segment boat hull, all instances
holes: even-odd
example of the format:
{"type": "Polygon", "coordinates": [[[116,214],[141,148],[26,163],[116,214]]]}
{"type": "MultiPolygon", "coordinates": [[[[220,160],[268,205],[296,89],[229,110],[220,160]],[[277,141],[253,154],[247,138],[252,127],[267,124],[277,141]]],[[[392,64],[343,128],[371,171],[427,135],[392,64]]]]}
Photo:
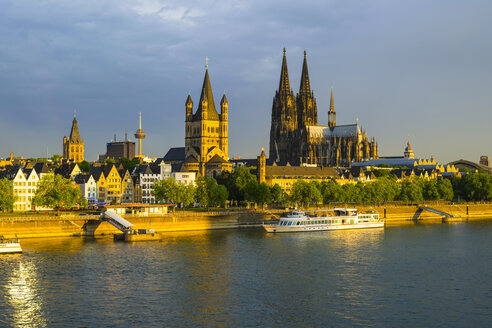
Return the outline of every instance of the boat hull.
{"type": "Polygon", "coordinates": [[[268,225],[263,225],[263,227],[266,231],[271,233],[290,232],[320,231],[342,230],[351,229],[357,229],[380,228],[384,228],[384,221],[379,221],[377,222],[360,222],[356,224],[335,224],[325,225],[303,226],[290,226],[268,225]]]}
{"type": "Polygon", "coordinates": [[[22,249],[19,243],[0,243],[0,254],[15,253],[22,253],[22,249]]]}

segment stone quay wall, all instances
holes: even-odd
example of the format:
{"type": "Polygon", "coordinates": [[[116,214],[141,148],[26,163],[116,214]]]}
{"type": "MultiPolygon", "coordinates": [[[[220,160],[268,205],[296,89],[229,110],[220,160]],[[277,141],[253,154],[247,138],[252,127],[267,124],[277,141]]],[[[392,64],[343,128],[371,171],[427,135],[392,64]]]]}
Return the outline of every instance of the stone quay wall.
{"type": "MultiPolygon", "coordinates": [[[[260,228],[263,221],[277,217],[286,210],[267,210],[263,211],[241,210],[224,212],[193,212],[189,211],[172,213],[162,216],[150,216],[146,217],[127,215],[123,217],[140,229],[153,229],[158,232],[225,229],[260,228]]],[[[34,215],[21,217],[0,217],[0,235],[9,238],[17,236],[21,238],[81,236],[90,236],[113,235],[121,232],[108,223],[99,221],[99,216],[77,216],[73,215],[51,216],[34,215]]],[[[492,218],[492,204],[430,204],[410,205],[354,206],[361,211],[374,210],[380,213],[380,217],[388,223],[395,224],[399,222],[416,220],[429,221],[442,220],[442,216],[425,211],[418,213],[419,206],[428,206],[453,215],[464,220],[471,219],[477,219],[492,218]]]]}

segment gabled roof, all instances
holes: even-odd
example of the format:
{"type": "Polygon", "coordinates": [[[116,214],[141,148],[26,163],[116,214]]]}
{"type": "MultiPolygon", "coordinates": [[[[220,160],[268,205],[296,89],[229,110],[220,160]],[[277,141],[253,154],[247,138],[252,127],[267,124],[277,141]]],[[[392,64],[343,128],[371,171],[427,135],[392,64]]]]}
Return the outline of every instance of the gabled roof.
{"type": "Polygon", "coordinates": [[[183,162],[187,164],[190,163],[199,163],[199,162],[194,156],[190,156],[183,162]]]}
{"type": "Polygon", "coordinates": [[[49,173],[51,172],[46,162],[36,162],[33,167],[36,172],[39,176],[39,174],[49,173]]]}
{"type": "Polygon", "coordinates": [[[229,163],[229,162],[218,155],[217,154],[213,156],[207,163],[229,163]]]}
{"type": "Polygon", "coordinates": [[[219,116],[217,111],[215,107],[213,95],[208,72],[207,68],[206,71],[203,84],[200,98],[197,110],[193,117],[194,120],[201,120],[202,110],[202,100],[208,100],[207,115],[207,120],[219,120],[219,116]]]}
{"type": "Polygon", "coordinates": [[[319,125],[315,126],[311,125],[312,126],[306,126],[307,132],[311,138],[320,138],[325,137],[323,138],[335,137],[339,138],[346,137],[358,136],[362,134],[360,127],[356,124],[351,124],[347,125],[338,125],[332,128],[328,126],[323,126],[319,125]]]}
{"type": "Polygon", "coordinates": [[[155,174],[152,170],[149,165],[145,164],[146,165],[137,165],[135,168],[134,174],[150,175],[155,174]]]}
{"type": "Polygon", "coordinates": [[[110,164],[106,164],[103,168],[103,170],[105,177],[108,177],[110,172],[111,172],[112,168],[116,165],[112,163],[108,163],[110,164]]]}
{"type": "Polygon", "coordinates": [[[125,176],[128,171],[129,173],[129,170],[127,169],[121,168],[123,169],[119,169],[118,172],[120,176],[120,177],[122,180],[125,176]]]}
{"type": "Polygon", "coordinates": [[[25,168],[24,170],[23,168],[23,172],[25,175],[26,179],[30,176],[33,171],[35,172],[33,173],[37,172],[32,168],[25,168]]]}
{"type": "Polygon", "coordinates": [[[96,181],[98,181],[100,179],[101,173],[104,177],[103,168],[100,166],[91,166],[91,169],[89,174],[93,176],[96,181]]]}
{"type": "Polygon", "coordinates": [[[76,163],[65,163],[56,169],[55,170],[55,174],[57,174],[61,175],[66,178],[70,178],[73,171],[78,164],[76,163]]]}
{"type": "Polygon", "coordinates": [[[88,173],[84,174],[80,174],[75,177],[75,183],[80,184],[86,184],[88,182],[92,175],[88,173]]]}
{"type": "Polygon", "coordinates": [[[185,159],[185,147],[173,147],[175,148],[170,148],[164,157],[163,160],[167,162],[172,161],[184,161],[185,159]]]}

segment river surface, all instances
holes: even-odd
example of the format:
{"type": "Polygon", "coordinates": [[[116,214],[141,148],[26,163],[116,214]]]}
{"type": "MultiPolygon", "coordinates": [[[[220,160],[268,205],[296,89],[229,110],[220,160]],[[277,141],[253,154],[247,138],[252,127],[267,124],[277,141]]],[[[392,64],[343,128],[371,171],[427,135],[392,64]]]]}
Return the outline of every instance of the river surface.
{"type": "Polygon", "coordinates": [[[0,257],[0,327],[338,327],[342,326],[407,327],[490,327],[492,320],[492,219],[448,224],[409,224],[381,229],[281,234],[268,234],[259,230],[225,230],[165,234],[163,241],[134,243],[114,242],[110,237],[91,239],[78,238],[26,239],[21,241],[24,251],[23,255],[4,255],[0,257]]]}

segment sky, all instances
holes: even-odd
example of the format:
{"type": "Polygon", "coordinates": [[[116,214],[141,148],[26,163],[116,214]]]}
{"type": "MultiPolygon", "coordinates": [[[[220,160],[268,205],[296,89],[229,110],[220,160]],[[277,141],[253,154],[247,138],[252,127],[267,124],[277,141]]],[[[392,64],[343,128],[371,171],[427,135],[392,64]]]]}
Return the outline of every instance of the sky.
{"type": "Polygon", "coordinates": [[[138,126],[138,113],[142,111],[142,128],[147,134],[142,152],[152,157],[163,157],[170,147],[184,146],[185,101],[189,92],[197,107],[203,81],[206,57],[216,105],[225,91],[229,102],[229,157],[255,158],[263,148],[268,149],[273,97],[278,87],[283,49],[286,48],[291,88],[298,93],[304,49],[307,55],[311,87],[317,100],[319,124],[327,124],[330,90],[333,84],[337,124],[358,123],[378,141],[380,156],[401,156],[409,139],[417,158],[434,158],[443,164],[461,158],[478,162],[481,155],[492,156],[491,102],[492,86],[492,19],[492,2],[484,0],[419,0],[405,1],[383,0],[307,0],[299,1],[217,0],[213,1],[179,0],[38,0],[34,1],[2,0],[0,6],[0,156],[44,157],[62,153],[62,138],[69,135],[75,110],[81,136],[85,141],[85,158],[92,161],[106,152],[106,143],[115,137],[122,141],[126,130],[132,138],[138,126]]]}

